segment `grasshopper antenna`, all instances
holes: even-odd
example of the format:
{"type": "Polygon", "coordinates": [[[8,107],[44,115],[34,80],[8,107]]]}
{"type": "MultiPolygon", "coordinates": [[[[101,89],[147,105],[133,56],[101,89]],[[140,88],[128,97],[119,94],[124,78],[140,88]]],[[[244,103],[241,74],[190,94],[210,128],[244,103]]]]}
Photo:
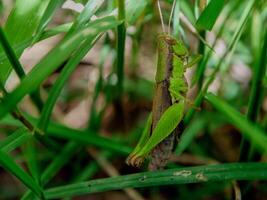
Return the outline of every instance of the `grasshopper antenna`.
{"type": "Polygon", "coordinates": [[[163,32],[166,33],[165,27],[164,24],[162,12],[159,0],[157,0],[157,4],[159,12],[161,23],[163,32]]]}
{"type": "Polygon", "coordinates": [[[168,27],[168,32],[169,36],[171,33],[170,28],[171,30],[171,22],[174,12],[176,4],[176,2],[178,1],[174,0],[172,6],[171,13],[169,18],[168,27]]]}

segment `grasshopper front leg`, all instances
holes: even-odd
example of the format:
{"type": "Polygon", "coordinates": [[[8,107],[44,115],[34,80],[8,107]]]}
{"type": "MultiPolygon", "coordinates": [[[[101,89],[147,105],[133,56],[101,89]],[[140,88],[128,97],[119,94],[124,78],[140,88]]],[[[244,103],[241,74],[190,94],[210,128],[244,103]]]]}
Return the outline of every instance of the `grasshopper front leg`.
{"type": "MultiPolygon", "coordinates": [[[[144,139],[139,143],[141,144],[142,142],[142,145],[137,145],[137,147],[131,155],[127,158],[128,163],[134,166],[140,166],[149,153],[153,150],[152,149],[167,137],[171,134],[178,125],[182,119],[185,106],[185,102],[181,100],[181,102],[176,103],[169,107],[163,114],[152,133],[150,138],[145,142],[145,140],[144,139]]],[[[146,138],[148,136],[146,135],[141,138],[146,138]]]]}

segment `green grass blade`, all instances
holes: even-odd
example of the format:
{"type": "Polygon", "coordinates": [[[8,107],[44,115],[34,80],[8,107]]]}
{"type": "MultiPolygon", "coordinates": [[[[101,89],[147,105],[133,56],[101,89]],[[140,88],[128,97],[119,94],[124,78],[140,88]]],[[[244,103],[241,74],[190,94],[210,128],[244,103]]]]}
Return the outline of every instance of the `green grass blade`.
{"type": "Polygon", "coordinates": [[[175,38],[179,38],[180,22],[180,18],[178,17],[180,12],[180,5],[181,1],[179,0],[175,0],[176,2],[174,10],[173,19],[173,35],[175,38]]]}
{"type": "MultiPolygon", "coordinates": [[[[124,22],[118,26],[117,29],[117,57],[116,64],[117,64],[116,68],[117,78],[118,78],[117,85],[118,98],[120,97],[123,92],[124,71],[124,57],[125,47],[126,31],[125,22],[124,22]]],[[[118,0],[118,20],[125,20],[125,0],[118,0]]]]}
{"type": "Polygon", "coordinates": [[[28,140],[32,136],[28,131],[27,129],[23,127],[18,129],[9,136],[0,141],[0,148],[3,152],[7,153],[15,149],[20,146],[28,140]]]}
{"type": "MultiPolygon", "coordinates": [[[[5,52],[11,65],[20,79],[20,80],[23,79],[26,75],[23,68],[16,55],[10,44],[7,39],[3,30],[1,26],[0,28],[0,41],[5,52]]],[[[39,94],[38,91],[34,91],[34,92],[30,94],[31,98],[40,111],[43,105],[43,104],[39,94]]]]}
{"type": "MultiPolygon", "coordinates": [[[[125,19],[126,23],[131,25],[135,23],[140,15],[143,13],[148,3],[148,1],[146,0],[134,0],[136,1],[128,0],[125,1],[125,19]]],[[[111,14],[111,15],[116,16],[118,15],[118,9],[115,9],[111,14]]]]}
{"type": "Polygon", "coordinates": [[[0,41],[3,48],[10,62],[13,67],[13,68],[19,77],[24,77],[25,75],[24,69],[23,68],[16,56],[16,55],[8,41],[6,36],[1,26],[0,29],[0,41]]]}
{"type": "MultiPolygon", "coordinates": [[[[222,57],[218,62],[213,72],[209,77],[202,89],[198,94],[194,102],[194,107],[198,107],[200,106],[209,87],[214,80],[218,71],[219,71],[223,63],[229,54],[231,56],[236,47],[237,43],[239,40],[241,36],[241,34],[244,29],[245,25],[247,22],[254,7],[255,1],[256,0],[251,0],[246,6],[237,27],[229,44],[227,47],[227,49],[222,57]]],[[[184,119],[185,124],[188,124],[193,117],[197,109],[191,108],[187,113],[184,119]]]]}
{"type": "Polygon", "coordinates": [[[78,16],[74,22],[71,28],[67,34],[66,36],[70,35],[71,34],[75,31],[80,29],[85,26],[84,25],[90,21],[91,17],[94,15],[104,2],[104,0],[92,0],[88,1],[83,10],[78,16]]]}
{"type": "Polygon", "coordinates": [[[213,27],[216,21],[224,6],[224,0],[211,0],[210,3],[209,3],[201,14],[196,23],[197,28],[200,29],[208,30],[212,30],[213,27]]]}
{"type": "Polygon", "coordinates": [[[127,188],[139,188],[157,186],[165,185],[184,184],[203,182],[225,181],[240,180],[267,180],[267,163],[258,163],[238,164],[232,163],[234,164],[225,164],[183,168],[166,170],[158,171],[157,173],[153,172],[147,172],[115,177],[95,180],[53,188],[49,189],[45,191],[45,197],[48,199],[55,199],[65,197],[76,196],[81,195],[101,192],[113,190],[117,190],[127,188]]]}
{"type": "Polygon", "coordinates": [[[85,41],[82,45],[73,55],[69,60],[68,62],[64,67],[53,87],[49,93],[49,95],[44,107],[42,111],[40,119],[38,123],[38,128],[39,128],[45,132],[46,132],[47,126],[48,125],[51,114],[57,99],[60,94],[60,93],[66,82],[81,60],[88,52],[93,46],[94,42],[90,37],[89,39],[85,41]]]}
{"type": "Polygon", "coordinates": [[[46,8],[38,26],[34,37],[32,41],[32,45],[33,44],[37,41],[38,41],[41,35],[47,26],[48,24],[51,20],[57,8],[61,6],[65,0],[50,0],[49,3],[46,8]]]}
{"type": "MultiPolygon", "coordinates": [[[[47,137],[48,136],[75,141],[78,143],[87,145],[91,145],[99,147],[105,150],[108,150],[116,152],[121,155],[127,155],[134,150],[130,147],[120,142],[107,138],[100,136],[93,132],[87,131],[83,131],[70,128],[67,127],[56,123],[50,123],[48,127],[47,133],[47,137]]],[[[0,122],[0,124],[6,125],[17,126],[21,126],[21,124],[17,122],[13,119],[9,117],[4,117],[0,122]]],[[[36,124],[37,120],[35,119],[31,118],[31,122],[35,122],[36,124]]]]}
{"type": "MultiPolygon", "coordinates": [[[[59,171],[65,164],[69,162],[72,156],[76,153],[79,148],[79,144],[73,142],[69,142],[63,147],[61,152],[59,152],[59,153],[46,168],[42,174],[41,176],[41,180],[40,181],[42,186],[45,186],[59,171]]],[[[31,191],[27,191],[23,196],[22,199],[26,200],[27,199],[32,199],[32,195],[33,195],[31,191]]]]}
{"type": "Polygon", "coordinates": [[[37,149],[35,145],[34,137],[31,137],[25,144],[23,147],[23,152],[26,159],[27,164],[29,171],[30,172],[32,176],[39,185],[40,183],[40,167],[38,162],[37,161],[37,149]]]}
{"type": "Polygon", "coordinates": [[[76,153],[79,148],[79,146],[77,143],[73,142],[70,142],[66,144],[62,150],[58,155],[48,166],[44,171],[41,177],[41,184],[44,185],[49,182],[68,161],[70,161],[71,157],[76,153]]]}
{"type": "MultiPolygon", "coordinates": [[[[263,86],[264,78],[267,66],[267,30],[266,28],[265,33],[263,40],[264,40],[262,44],[260,56],[257,57],[259,57],[259,61],[257,60],[254,65],[253,71],[253,75],[251,93],[249,99],[247,115],[247,117],[250,121],[255,122],[257,121],[258,116],[260,108],[261,107],[264,93],[264,88],[263,86]]],[[[254,150],[252,146],[250,146],[249,141],[248,141],[243,138],[240,153],[240,161],[251,161],[255,160],[255,161],[260,159],[260,154],[255,154],[254,150]]],[[[263,41],[259,41],[260,43],[263,41]]]]}
{"type": "Polygon", "coordinates": [[[193,120],[189,126],[185,129],[180,138],[175,152],[176,152],[177,155],[180,155],[192,142],[201,129],[203,129],[203,128],[205,124],[205,120],[201,118],[196,118],[198,119],[193,120]]]}
{"type": "Polygon", "coordinates": [[[89,131],[82,131],[73,129],[56,124],[51,124],[50,122],[50,124],[47,131],[47,135],[59,138],[66,139],[78,142],[78,143],[90,145],[94,145],[103,149],[114,151],[122,155],[128,155],[132,150],[133,149],[123,144],[110,139],[99,136],[97,134],[88,132],[89,131]]]}
{"type": "Polygon", "coordinates": [[[26,95],[30,93],[36,89],[47,77],[63,63],[80,44],[85,39],[92,38],[92,40],[100,33],[109,29],[116,27],[119,23],[114,17],[106,17],[101,19],[96,20],[88,25],[88,27],[71,36],[68,40],[65,40],[58,45],[47,54],[33,69],[23,80],[19,86],[11,93],[5,96],[0,106],[0,118],[1,118],[14,108],[15,105],[26,95]]]}
{"type": "Polygon", "coordinates": [[[221,99],[210,93],[206,95],[206,99],[221,113],[226,116],[226,119],[237,128],[240,130],[244,137],[252,143],[260,152],[263,151],[267,153],[267,134],[256,125],[250,122],[246,117],[242,115],[237,111],[221,99]]]}
{"type": "Polygon", "coordinates": [[[0,163],[1,167],[2,167],[9,172],[19,179],[22,183],[30,189],[37,195],[40,197],[42,196],[42,190],[38,184],[36,184],[36,182],[18,165],[17,164],[9,155],[0,150],[0,163]]]}
{"type": "MultiPolygon", "coordinates": [[[[49,93],[49,96],[47,100],[44,108],[42,111],[39,123],[38,122],[38,127],[45,132],[54,106],[59,95],[66,82],[79,63],[81,59],[85,56],[92,47],[95,42],[95,39],[93,42],[93,38],[88,38],[82,45],[72,56],[64,67],[52,89],[49,93]]],[[[94,1],[89,1],[83,11],[78,17],[71,28],[67,34],[71,34],[74,30],[79,29],[91,18],[93,14],[97,11],[104,1],[98,1],[92,0],[94,1]]]]}
{"type": "MultiPolygon", "coordinates": [[[[32,35],[35,31],[38,25],[40,19],[47,4],[48,0],[17,0],[15,5],[9,16],[5,25],[4,30],[12,46],[17,44],[22,43],[30,39],[31,39],[32,35]]],[[[10,73],[12,68],[7,60],[0,63],[0,79],[4,84],[10,73]]],[[[20,56],[26,47],[20,49],[17,53],[17,57],[21,57],[20,56]]],[[[0,52],[2,52],[1,48],[0,52]]]]}

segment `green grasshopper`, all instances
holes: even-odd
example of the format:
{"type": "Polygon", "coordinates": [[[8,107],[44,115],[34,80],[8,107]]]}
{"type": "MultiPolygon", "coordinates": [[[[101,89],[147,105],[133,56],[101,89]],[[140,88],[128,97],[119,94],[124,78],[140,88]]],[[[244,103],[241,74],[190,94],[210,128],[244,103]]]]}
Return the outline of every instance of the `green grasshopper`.
{"type": "Polygon", "coordinates": [[[184,45],[168,34],[162,34],[158,36],[158,58],[156,78],[155,95],[153,102],[152,113],[149,117],[142,135],[136,147],[126,160],[127,164],[139,167],[142,163],[145,157],[154,149],[152,157],[155,157],[150,164],[150,169],[159,168],[154,165],[165,165],[170,153],[173,148],[175,135],[173,132],[177,132],[176,128],[181,121],[184,115],[186,100],[186,96],[188,89],[188,85],[184,76],[185,70],[193,64],[186,64],[188,56],[188,52],[184,45]],[[161,151],[156,147],[161,141],[162,142],[160,147],[161,151]],[[169,155],[164,156],[165,152],[169,155]]]}
{"type": "Polygon", "coordinates": [[[164,33],[158,36],[158,47],[157,52],[158,56],[156,77],[155,78],[156,83],[155,88],[155,95],[153,100],[152,113],[149,117],[141,137],[133,152],[127,158],[126,163],[133,166],[140,167],[146,157],[151,153],[151,160],[148,167],[151,170],[161,169],[165,166],[172,152],[174,145],[175,138],[179,131],[178,126],[182,120],[184,115],[186,103],[187,101],[186,96],[188,89],[188,84],[184,75],[187,68],[192,66],[201,58],[199,57],[187,64],[188,56],[188,51],[184,45],[169,34],[164,33]]]}

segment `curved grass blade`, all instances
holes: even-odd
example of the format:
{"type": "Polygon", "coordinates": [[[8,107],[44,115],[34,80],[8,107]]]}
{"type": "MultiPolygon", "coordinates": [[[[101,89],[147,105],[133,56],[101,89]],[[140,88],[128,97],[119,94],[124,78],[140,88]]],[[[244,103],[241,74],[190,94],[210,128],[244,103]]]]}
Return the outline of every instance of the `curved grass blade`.
{"type": "Polygon", "coordinates": [[[123,23],[118,26],[117,29],[117,59],[115,63],[117,64],[116,68],[117,78],[118,78],[117,85],[117,93],[118,91],[117,98],[120,98],[123,92],[124,73],[124,62],[125,44],[126,35],[125,16],[125,0],[118,0],[118,20],[123,20],[123,23]]]}
{"type": "Polygon", "coordinates": [[[184,131],[181,136],[177,145],[177,147],[175,153],[178,155],[180,155],[192,142],[201,129],[203,128],[206,122],[205,121],[203,118],[197,118],[197,119],[192,121],[192,122],[184,131]]]}
{"type": "Polygon", "coordinates": [[[50,123],[48,127],[47,134],[49,136],[57,137],[58,138],[67,139],[78,142],[78,143],[90,145],[94,145],[103,149],[114,151],[122,155],[128,155],[132,150],[132,148],[116,141],[106,138],[96,135],[98,134],[87,132],[89,131],[82,131],[73,129],[56,124],[52,123],[50,123]]]}
{"type": "Polygon", "coordinates": [[[69,60],[68,62],[64,67],[53,87],[49,93],[49,95],[44,107],[42,111],[40,119],[38,123],[38,128],[39,128],[45,132],[46,132],[47,126],[48,125],[51,114],[57,99],[60,94],[60,93],[66,82],[79,63],[80,61],[88,52],[93,46],[94,42],[91,38],[88,38],[82,45],[73,55],[69,60]]]}
{"type": "Polygon", "coordinates": [[[34,192],[37,196],[41,197],[42,195],[42,190],[38,184],[36,184],[36,182],[18,165],[17,164],[9,155],[0,150],[0,164],[4,169],[8,171],[16,177],[26,186],[34,192]]]}
{"type": "Polygon", "coordinates": [[[201,14],[196,23],[197,28],[201,30],[212,30],[213,27],[216,21],[224,6],[224,0],[212,0],[206,7],[202,13],[201,14]]]}
{"type": "Polygon", "coordinates": [[[32,44],[33,44],[37,41],[38,41],[41,35],[48,24],[52,18],[55,11],[58,7],[62,5],[65,0],[50,0],[50,1],[46,8],[38,26],[34,37],[32,40],[32,44]]]}
{"type": "MultiPolygon", "coordinates": [[[[80,144],[91,145],[99,147],[105,150],[109,150],[115,152],[116,152],[121,155],[127,155],[134,150],[130,147],[121,142],[116,141],[112,139],[107,138],[100,136],[93,132],[87,131],[83,131],[70,128],[67,127],[56,123],[50,123],[48,127],[47,134],[47,136],[51,136],[53,137],[75,141],[80,144]]],[[[4,117],[0,122],[0,124],[16,126],[21,126],[21,124],[15,120],[9,117],[4,117]]],[[[37,121],[38,120],[31,118],[31,121],[34,125],[37,121]]]]}
{"type": "MultiPolygon", "coordinates": [[[[42,173],[40,182],[42,186],[45,186],[59,171],[65,164],[69,162],[73,155],[78,151],[80,146],[77,143],[73,142],[69,142],[63,147],[61,153],[60,151],[56,158],[52,160],[52,161],[46,168],[43,173],[42,173]]],[[[30,191],[28,191],[23,195],[22,200],[31,199],[33,199],[33,193],[30,191]]]]}
{"type": "MultiPolygon", "coordinates": [[[[0,29],[0,41],[5,52],[12,67],[13,68],[20,79],[20,80],[24,78],[26,75],[23,68],[16,55],[14,51],[8,41],[2,28],[1,26],[0,29]]],[[[40,111],[43,105],[41,98],[38,91],[34,91],[34,92],[30,94],[31,98],[40,111]]]]}
{"type": "Polygon", "coordinates": [[[244,164],[238,163],[239,164],[234,163],[232,164],[208,165],[209,166],[191,167],[183,168],[166,170],[158,171],[157,173],[151,172],[140,173],[109,178],[95,180],[74,184],[52,188],[45,191],[45,197],[48,199],[55,199],[65,197],[75,196],[95,193],[107,191],[116,190],[127,188],[139,188],[157,186],[167,185],[184,184],[204,182],[224,181],[241,180],[266,180],[267,176],[267,163],[248,163],[244,164]]]}
{"type": "Polygon", "coordinates": [[[15,149],[20,146],[25,142],[32,136],[28,131],[27,129],[23,127],[18,129],[9,136],[0,141],[0,149],[6,153],[7,153],[15,149]]]}
{"type": "MultiPolygon", "coordinates": [[[[251,0],[246,6],[243,13],[241,18],[230,42],[225,53],[219,61],[214,70],[212,74],[211,74],[201,90],[197,96],[194,102],[194,107],[198,107],[200,106],[209,87],[214,80],[218,71],[219,71],[224,61],[227,57],[229,55],[231,56],[236,47],[237,43],[239,40],[241,36],[241,34],[244,29],[245,25],[247,22],[253,9],[255,4],[255,0],[251,0]]],[[[187,113],[184,119],[184,124],[188,124],[193,117],[197,109],[191,108],[187,113]]]]}
{"type": "Polygon", "coordinates": [[[72,26],[66,36],[66,37],[73,33],[73,32],[82,28],[85,24],[89,22],[92,16],[94,15],[104,2],[104,0],[91,0],[89,1],[88,1],[83,10],[78,16],[74,22],[72,26]]]}
{"type": "MultiPolygon", "coordinates": [[[[259,111],[262,104],[263,97],[264,93],[264,88],[263,86],[264,78],[267,66],[267,29],[266,27],[265,33],[263,39],[262,47],[260,48],[261,52],[259,56],[257,56],[259,60],[257,60],[254,66],[253,73],[252,85],[251,92],[249,100],[247,115],[247,118],[253,122],[256,122],[258,117],[259,111]]],[[[249,145],[249,141],[243,139],[240,152],[241,152],[240,157],[240,161],[255,161],[260,159],[260,154],[256,154],[254,151],[253,147],[249,145]]],[[[260,43],[262,42],[261,40],[260,43]]]]}
{"type": "MultiPolygon", "coordinates": [[[[49,95],[44,108],[42,111],[41,115],[40,120],[38,123],[38,127],[45,132],[54,106],[59,95],[66,82],[80,61],[93,46],[95,42],[98,39],[88,38],[82,45],[72,56],[64,67],[52,89],[49,93],[49,95]]],[[[104,0],[98,1],[93,0],[88,2],[83,11],[78,17],[67,34],[68,35],[72,33],[74,31],[81,28],[92,16],[99,8],[102,4],[104,0]]]]}
{"type": "Polygon", "coordinates": [[[206,99],[221,113],[226,116],[226,119],[232,124],[240,130],[244,137],[250,141],[256,147],[258,151],[262,151],[267,154],[267,137],[266,133],[262,130],[255,124],[251,123],[246,117],[242,115],[237,111],[225,102],[214,95],[210,93],[206,94],[206,99]]]}
{"type": "MultiPolygon", "coordinates": [[[[17,0],[13,10],[11,12],[4,27],[4,30],[12,46],[17,44],[22,43],[30,39],[31,39],[32,35],[35,31],[38,25],[39,21],[48,2],[47,0],[17,0]]],[[[12,69],[8,61],[6,60],[0,63],[0,80],[4,84],[10,73],[12,69]]],[[[21,57],[20,56],[25,48],[21,48],[17,53],[17,57],[21,57]]],[[[0,52],[3,50],[1,48],[0,52]]]]}
{"type": "Polygon", "coordinates": [[[19,86],[12,92],[4,97],[2,102],[0,105],[0,118],[1,118],[14,108],[15,105],[26,95],[30,93],[36,89],[46,78],[62,64],[85,39],[92,38],[92,40],[100,33],[109,29],[116,27],[120,23],[113,17],[107,17],[100,19],[96,20],[87,25],[88,27],[79,32],[74,34],[67,40],[65,40],[58,45],[47,54],[33,69],[23,80],[19,86]]]}

